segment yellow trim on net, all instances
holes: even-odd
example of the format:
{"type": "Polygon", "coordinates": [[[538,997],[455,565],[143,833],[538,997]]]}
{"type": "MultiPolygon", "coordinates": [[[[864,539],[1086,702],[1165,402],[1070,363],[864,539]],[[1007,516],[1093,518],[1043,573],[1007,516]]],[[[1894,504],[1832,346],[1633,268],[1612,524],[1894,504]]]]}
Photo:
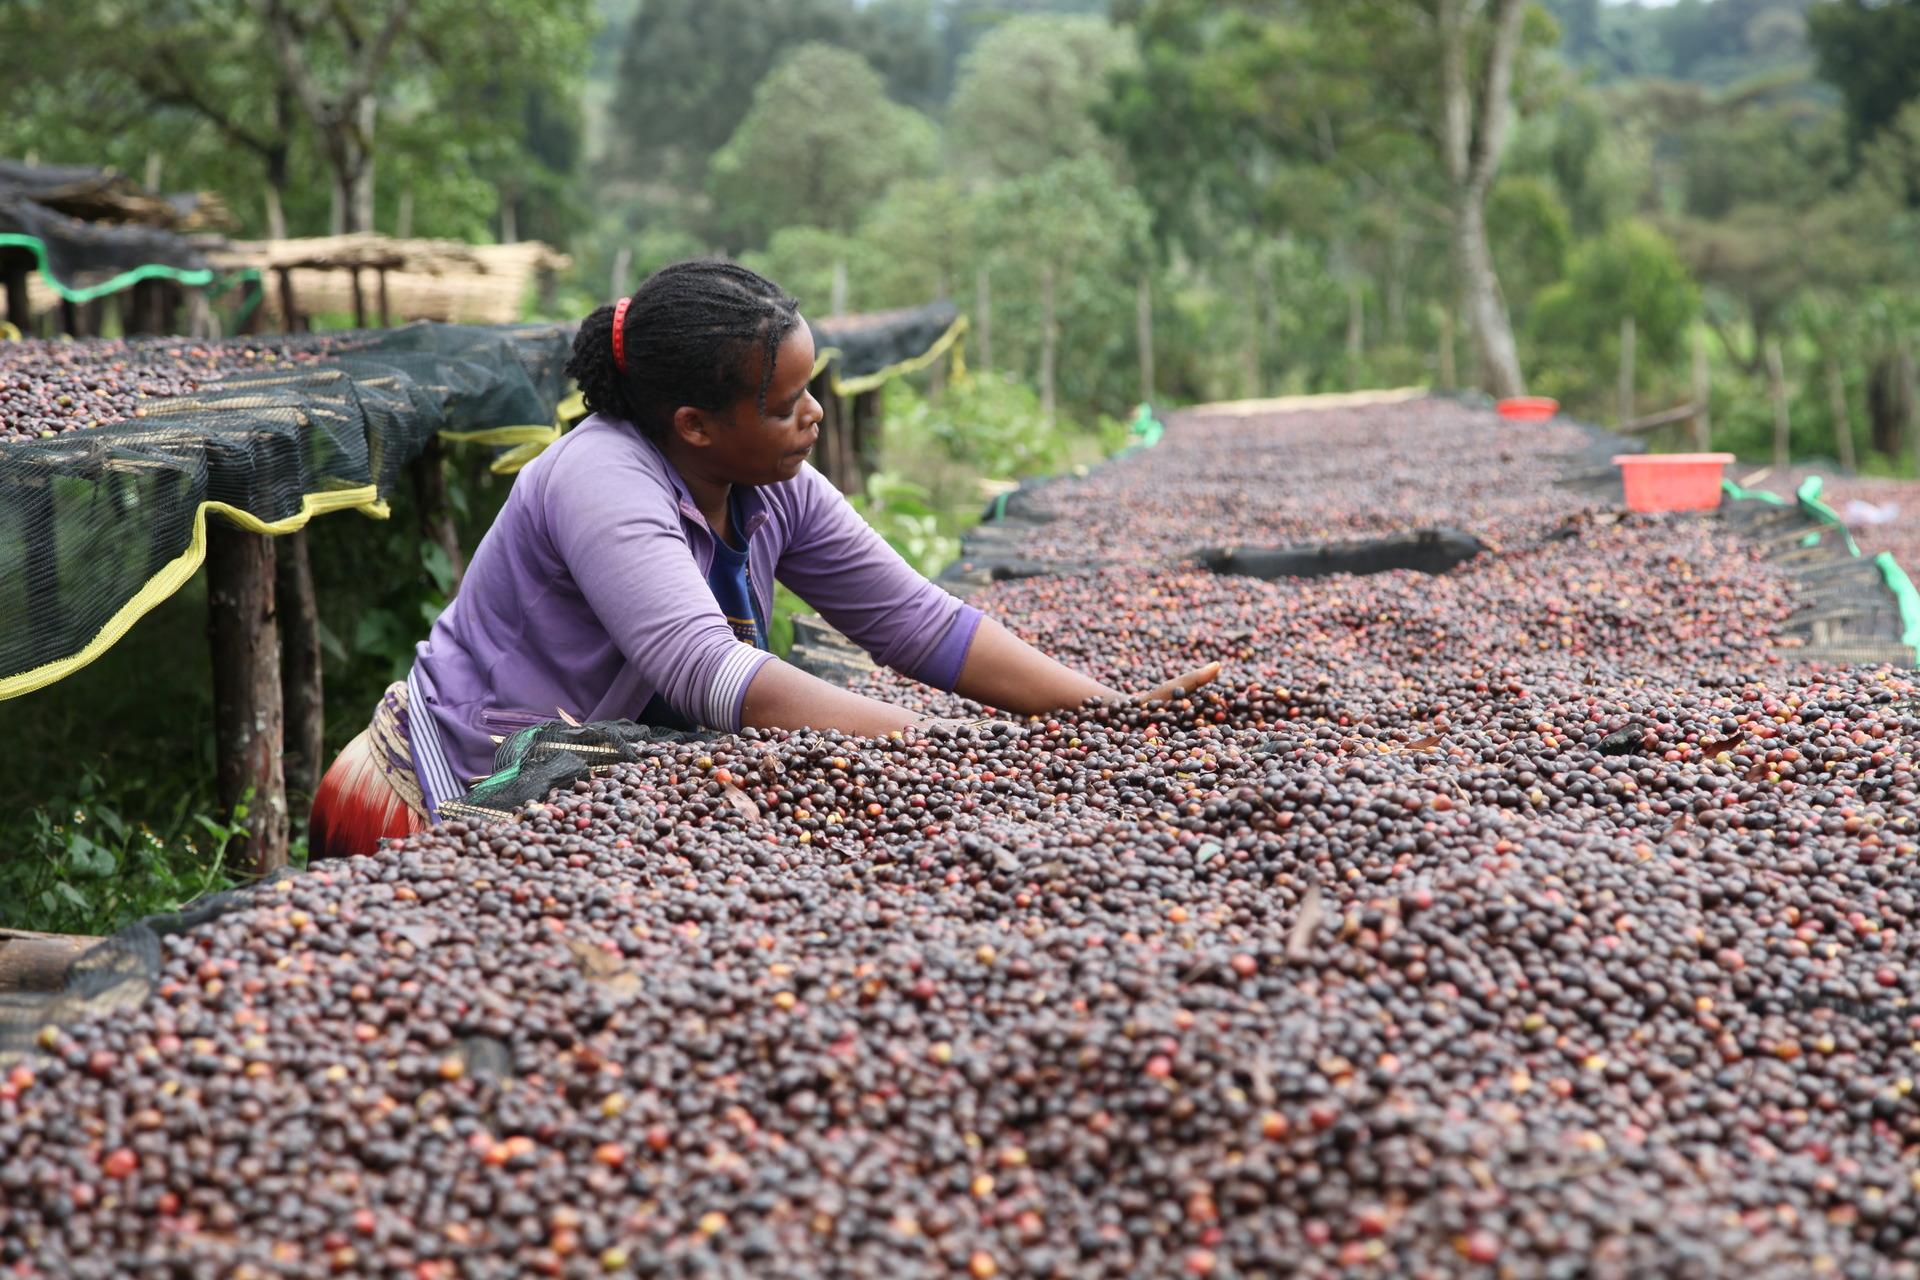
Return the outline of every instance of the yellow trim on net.
{"type": "Polygon", "coordinates": [[[20,330],[9,321],[0,321],[0,340],[13,341],[21,341],[23,336],[20,330]]]}
{"type": "Polygon", "coordinates": [[[469,431],[442,431],[437,433],[442,439],[454,442],[504,447],[537,442],[550,445],[562,433],[557,425],[527,424],[469,431]]]}
{"type": "Polygon", "coordinates": [[[220,513],[247,531],[271,535],[289,534],[303,528],[315,516],[333,511],[353,509],[384,519],[388,510],[372,484],[355,488],[306,494],[299,513],[277,521],[265,521],[226,502],[202,502],[195,513],[193,531],[188,548],[154,575],[109,620],[89,642],[77,653],[0,681],[0,702],[50,685],[89,664],[124,637],[141,617],[173,594],[193,576],[205,559],[207,513],[220,513]]]}
{"type": "MultiPolygon", "coordinates": [[[[839,396],[857,395],[877,389],[892,379],[928,367],[957,344],[969,329],[969,317],[962,313],[937,341],[921,354],[885,367],[873,373],[842,381],[837,372],[832,376],[830,387],[839,396]]],[[[844,360],[844,350],[829,346],[818,350],[810,379],[819,377],[836,358],[844,360]]],[[[955,378],[965,377],[964,350],[963,344],[955,356],[955,378]]]]}

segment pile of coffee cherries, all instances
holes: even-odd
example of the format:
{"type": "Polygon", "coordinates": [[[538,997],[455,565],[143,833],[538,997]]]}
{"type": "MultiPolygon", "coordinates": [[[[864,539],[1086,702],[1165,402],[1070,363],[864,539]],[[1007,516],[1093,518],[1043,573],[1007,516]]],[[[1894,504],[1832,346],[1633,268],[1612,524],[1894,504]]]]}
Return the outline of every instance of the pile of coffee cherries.
{"type": "Polygon", "coordinates": [[[332,334],[199,342],[178,338],[67,341],[29,340],[0,343],[0,443],[50,438],[69,431],[109,425],[144,416],[146,401],[220,389],[225,378],[322,358],[333,350],[332,334]]]}
{"type": "MultiPolygon", "coordinates": [[[[1109,681],[1134,688],[1218,658],[1221,682],[1179,703],[1099,707],[872,739],[782,730],[654,749],[494,825],[457,823],[256,892],[253,904],[167,942],[160,986],[143,1004],[44,1032],[41,1052],[0,1078],[0,1263],[20,1275],[1050,1277],[1763,1277],[1920,1275],[1920,903],[1913,870],[1920,851],[1920,697],[1908,672],[1810,669],[1771,643],[1792,603],[1787,586],[1710,517],[1609,517],[1548,486],[1547,444],[1483,417],[1454,419],[1444,469],[1466,480],[1468,451],[1533,453],[1527,500],[1501,498],[1502,547],[1436,579],[1404,573],[1272,583],[1214,576],[1118,541],[1139,563],[997,585],[975,599],[1021,634],[1109,681]]],[[[1212,458],[1202,431],[1174,432],[1127,498],[1145,529],[1172,527],[1212,458]]],[[[1379,527],[1333,488],[1310,517],[1293,512],[1287,481],[1243,477],[1221,527],[1379,527]]],[[[1346,452],[1404,456],[1436,409],[1375,410],[1346,452]]],[[[1300,476],[1331,429],[1299,418],[1221,428],[1296,442],[1300,476]]],[[[884,673],[862,688],[946,716],[982,710],[884,673]]]]}

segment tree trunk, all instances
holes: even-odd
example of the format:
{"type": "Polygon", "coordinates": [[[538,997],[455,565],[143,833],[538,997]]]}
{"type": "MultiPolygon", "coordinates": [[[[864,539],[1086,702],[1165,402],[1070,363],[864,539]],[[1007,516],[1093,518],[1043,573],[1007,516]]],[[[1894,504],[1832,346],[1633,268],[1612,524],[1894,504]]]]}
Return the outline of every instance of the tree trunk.
{"type": "Polygon", "coordinates": [[[1498,398],[1522,397],[1526,392],[1509,318],[1493,266],[1485,229],[1483,192],[1471,192],[1464,204],[1455,209],[1454,252],[1482,387],[1498,398]]]}
{"type": "Polygon", "coordinates": [[[1359,390],[1360,371],[1365,349],[1365,325],[1364,296],[1358,275],[1350,277],[1347,283],[1348,301],[1348,312],[1345,344],[1347,364],[1347,381],[1349,390],[1359,390]]]}
{"type": "Polygon", "coordinates": [[[1837,462],[1849,473],[1856,471],[1856,458],[1842,369],[1837,358],[1830,355],[1825,365],[1831,409],[1833,414],[1837,462]]]}
{"type": "Polygon", "coordinates": [[[834,261],[830,292],[830,313],[835,319],[848,315],[849,282],[847,261],[842,258],[834,261]]]}
{"type": "Polygon", "coordinates": [[[976,324],[979,365],[984,372],[993,370],[992,315],[990,276],[987,266],[983,264],[978,268],[976,276],[976,324]]]}
{"type": "Polygon", "coordinates": [[[25,248],[0,248],[0,282],[4,285],[6,309],[4,318],[16,327],[24,337],[32,334],[32,314],[28,281],[35,262],[33,254],[25,248]]]}
{"type": "Polygon", "coordinates": [[[1485,227],[1485,202],[1503,152],[1510,109],[1510,93],[1526,0],[1493,0],[1492,37],[1484,54],[1481,84],[1474,85],[1470,52],[1480,4],[1462,0],[1440,0],[1437,25],[1441,41],[1442,112],[1441,149],[1451,195],[1453,257],[1456,275],[1485,389],[1502,398],[1526,394],[1510,320],[1492,260],[1485,227]],[[1476,125],[1476,88],[1479,99],[1476,125]]]}
{"type": "Polygon", "coordinates": [[[1453,309],[1450,305],[1442,312],[1440,323],[1440,340],[1438,362],[1438,372],[1441,390],[1454,390],[1458,385],[1456,365],[1455,336],[1455,323],[1453,309]]]}
{"type": "Polygon", "coordinates": [[[1056,372],[1058,333],[1056,306],[1056,267],[1050,260],[1043,264],[1041,274],[1042,341],[1040,358],[1041,408],[1044,421],[1050,425],[1055,421],[1057,402],[1056,372]]]}
{"type": "Polygon", "coordinates": [[[1619,399],[1618,404],[1619,422],[1622,427],[1635,420],[1635,391],[1636,327],[1635,318],[1630,314],[1622,318],[1620,333],[1619,399]]]}
{"type": "Polygon", "coordinates": [[[450,598],[457,593],[464,576],[465,562],[448,494],[443,463],[447,455],[446,445],[436,436],[430,437],[419,456],[408,464],[420,510],[420,530],[422,537],[440,547],[452,568],[452,587],[447,593],[450,598]]]}
{"type": "Polygon", "coordinates": [[[304,829],[306,812],[326,766],[324,750],[324,694],[319,621],[305,530],[275,539],[277,553],[276,607],[283,644],[283,691],[285,718],[285,784],[290,804],[296,804],[302,817],[298,825],[304,829]]]}
{"type": "Polygon", "coordinates": [[[209,619],[213,671],[216,769],[219,804],[230,822],[243,804],[246,812],[238,822],[247,832],[238,851],[257,874],[265,874],[287,863],[289,832],[282,757],[284,731],[280,649],[275,608],[275,557],[271,537],[240,530],[214,517],[207,524],[209,619]]]}
{"type": "Polygon", "coordinates": [[[1766,344],[1765,353],[1774,414],[1773,467],[1785,469],[1789,462],[1790,412],[1779,340],[1770,338],[1766,344]]]}
{"type": "Polygon", "coordinates": [[[1705,333],[1696,327],[1693,338],[1693,401],[1695,412],[1693,420],[1695,451],[1704,452],[1710,451],[1711,431],[1711,380],[1705,333]]]}
{"type": "Polygon", "coordinates": [[[1152,290],[1150,279],[1143,276],[1138,284],[1136,322],[1142,403],[1151,404],[1155,397],[1155,363],[1152,290]]]}
{"type": "Polygon", "coordinates": [[[287,239],[287,228],[280,191],[270,184],[266,189],[265,195],[267,228],[267,235],[270,240],[278,241],[287,239]]]}

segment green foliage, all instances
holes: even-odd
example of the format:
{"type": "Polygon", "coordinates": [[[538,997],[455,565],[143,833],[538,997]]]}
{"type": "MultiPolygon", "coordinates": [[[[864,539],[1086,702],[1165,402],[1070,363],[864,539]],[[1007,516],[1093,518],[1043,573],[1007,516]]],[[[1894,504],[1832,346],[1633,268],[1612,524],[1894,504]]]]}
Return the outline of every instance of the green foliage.
{"type": "Polygon", "coordinates": [[[1600,238],[1582,244],[1573,255],[1568,276],[1543,294],[1537,307],[1535,332],[1542,341],[1567,347],[1595,349],[1628,315],[1635,319],[1637,350],[1654,361],[1679,357],[1689,324],[1699,307],[1698,293],[1669,240],[1649,224],[1629,219],[1600,238]]]}
{"type": "Polygon", "coordinates": [[[1046,423],[1037,396],[1027,385],[989,374],[977,374],[950,384],[938,406],[901,381],[887,385],[885,415],[889,437],[930,440],[954,461],[966,464],[981,478],[997,481],[1014,480],[1049,474],[1065,469],[1075,459],[1077,428],[1046,423]]]}
{"type": "Polygon", "coordinates": [[[868,476],[864,493],[851,499],[851,506],[915,569],[925,575],[935,575],[958,555],[959,538],[943,530],[941,515],[931,504],[932,495],[928,488],[894,472],[877,471],[868,476]]]}
{"type": "Polygon", "coordinates": [[[99,772],[89,767],[81,772],[70,796],[61,796],[0,821],[0,845],[10,852],[0,863],[0,926],[95,936],[108,934],[145,915],[174,908],[211,892],[236,886],[239,873],[225,861],[231,842],[245,836],[243,803],[225,823],[193,808],[191,796],[180,796],[157,831],[145,821],[127,821],[105,795],[108,786],[99,772]]]}
{"type": "Polygon", "coordinates": [[[776,281],[790,293],[799,298],[808,314],[817,319],[828,315],[836,265],[849,270],[849,295],[860,309],[868,309],[875,295],[870,283],[885,272],[885,265],[859,238],[810,226],[793,226],[774,231],[766,250],[743,252],[740,262],[776,281]]]}
{"type": "Polygon", "coordinates": [[[708,186],[719,208],[722,225],[751,244],[760,244],[781,227],[802,225],[850,233],[862,213],[898,179],[919,176],[932,168],[937,150],[936,128],[923,114],[887,100],[882,77],[860,55],[822,43],[808,43],[782,59],[754,91],[753,104],[734,133],[709,163],[708,186]]]}
{"type": "Polygon", "coordinates": [[[1806,15],[1807,35],[1817,58],[1820,74],[1836,87],[1845,105],[1849,135],[1856,146],[1869,141],[1896,121],[1906,105],[1920,98],[1920,0],[1836,0],[1811,7],[1806,15]]]}
{"type": "Polygon", "coordinates": [[[962,64],[948,116],[953,145],[965,166],[994,177],[1015,177],[1043,170],[1057,162],[1109,151],[1111,144],[1100,132],[1091,113],[1107,96],[1109,78],[1138,61],[1129,35],[1096,18],[1029,15],[1010,19],[980,40],[962,64]]]}
{"type": "MultiPolygon", "coordinates": [[[[783,56],[805,42],[823,42],[852,52],[880,70],[895,100],[929,106],[936,99],[941,60],[930,24],[914,21],[914,5],[898,0],[858,5],[849,0],[649,0],[640,6],[625,34],[613,97],[607,162],[612,177],[698,187],[713,156],[741,126],[758,87],[783,56]]],[[[795,117],[812,111],[811,92],[828,86],[807,86],[808,94],[785,105],[795,117]]],[[[793,174],[768,180],[773,188],[788,184],[793,174]]]]}

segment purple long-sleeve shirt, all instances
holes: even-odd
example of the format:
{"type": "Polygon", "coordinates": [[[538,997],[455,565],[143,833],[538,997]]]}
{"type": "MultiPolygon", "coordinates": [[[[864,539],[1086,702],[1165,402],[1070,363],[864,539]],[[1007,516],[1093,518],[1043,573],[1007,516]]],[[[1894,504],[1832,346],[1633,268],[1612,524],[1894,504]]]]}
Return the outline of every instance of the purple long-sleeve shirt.
{"type": "MultiPolygon", "coordinates": [[[[522,469],[502,510],[473,557],[460,592],[419,646],[411,680],[416,766],[432,804],[463,793],[470,779],[491,773],[496,736],[567,713],[582,721],[638,717],[656,692],[685,718],[720,731],[737,731],[747,685],[771,655],[738,641],[707,584],[716,537],[663,452],[626,423],[595,414],[522,469]]],[[[944,690],[954,686],[982,615],[916,573],[810,464],[791,480],[739,491],[736,512],[747,542],[750,579],[762,616],[770,616],[776,577],[884,665],[944,690]]]]}

